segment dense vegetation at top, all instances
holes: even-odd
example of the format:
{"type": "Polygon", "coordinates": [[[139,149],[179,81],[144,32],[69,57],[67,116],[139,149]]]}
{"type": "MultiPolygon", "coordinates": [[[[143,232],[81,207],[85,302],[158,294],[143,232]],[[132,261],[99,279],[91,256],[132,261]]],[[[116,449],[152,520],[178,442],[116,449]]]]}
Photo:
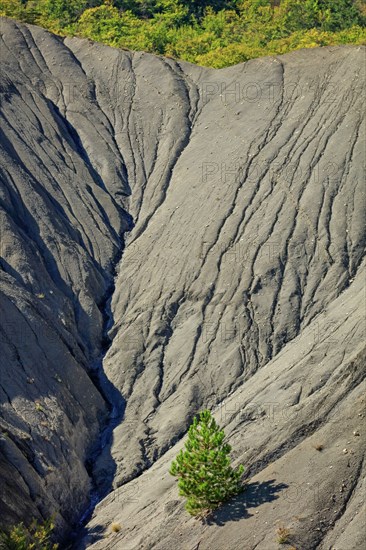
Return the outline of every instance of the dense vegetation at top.
{"type": "Polygon", "coordinates": [[[206,66],[219,68],[265,55],[281,54],[295,49],[338,44],[366,44],[366,0],[161,0],[0,0],[0,15],[4,15],[41,26],[61,35],[75,35],[89,38],[113,46],[145,51],[170,56],[206,66]]]}

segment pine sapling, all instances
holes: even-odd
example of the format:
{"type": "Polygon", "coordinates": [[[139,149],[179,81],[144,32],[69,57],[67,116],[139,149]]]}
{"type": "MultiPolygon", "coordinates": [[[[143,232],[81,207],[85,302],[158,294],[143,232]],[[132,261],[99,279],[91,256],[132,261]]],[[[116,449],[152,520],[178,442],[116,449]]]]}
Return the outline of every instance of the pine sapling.
{"type": "Polygon", "coordinates": [[[199,418],[195,417],[188,431],[188,439],[185,445],[185,449],[181,451],[172,463],[170,470],[170,474],[178,478],[179,495],[187,497],[186,509],[192,516],[204,516],[220,506],[224,502],[244,489],[240,481],[244,469],[241,464],[236,470],[231,467],[230,457],[231,447],[225,441],[225,435],[216,422],[209,411],[205,410],[199,414],[199,418]]]}

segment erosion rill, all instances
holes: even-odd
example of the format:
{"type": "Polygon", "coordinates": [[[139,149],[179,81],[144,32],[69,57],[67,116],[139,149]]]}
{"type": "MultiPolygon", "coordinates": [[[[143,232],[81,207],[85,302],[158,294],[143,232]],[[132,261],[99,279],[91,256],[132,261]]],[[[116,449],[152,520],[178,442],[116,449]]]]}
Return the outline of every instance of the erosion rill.
{"type": "Polygon", "coordinates": [[[3,19],[1,50],[1,240],[0,521],[2,526],[56,514],[59,539],[66,538],[90,506],[91,471],[94,479],[94,494],[111,493],[99,503],[77,548],[85,548],[237,550],[268,550],[277,548],[276,529],[284,523],[295,549],[362,548],[362,491],[364,444],[364,289],[364,137],[362,93],[365,47],[337,47],[302,50],[278,57],[264,58],[217,71],[142,53],[122,51],[75,38],[62,39],[38,28],[3,19]],[[248,485],[242,496],[222,508],[209,526],[187,517],[168,468],[180,448],[191,417],[202,407],[212,409],[235,450],[234,461],[245,465],[248,485]],[[115,520],[122,528],[113,534],[108,527],[115,520]],[[111,414],[106,398],[119,408],[111,414]],[[123,260],[113,276],[123,249],[123,260]],[[103,357],[103,369],[94,374],[103,357]]]}
{"type": "MultiPolygon", "coordinates": [[[[104,320],[103,325],[103,335],[100,356],[89,373],[94,384],[104,399],[108,406],[109,414],[104,426],[101,429],[98,442],[94,451],[90,453],[86,461],[86,468],[91,479],[91,489],[89,493],[89,503],[87,507],[83,512],[71,534],[68,541],[68,547],[75,540],[79,539],[81,529],[91,517],[97,503],[112,490],[115,469],[113,459],[106,464],[103,470],[94,474],[94,469],[97,459],[101,454],[105,455],[110,449],[112,442],[112,436],[114,428],[122,421],[125,404],[120,392],[119,392],[105,375],[103,368],[103,360],[105,355],[111,344],[111,341],[108,335],[108,331],[113,324],[113,320],[110,309],[111,300],[114,290],[114,284],[111,284],[103,301],[102,310],[104,320]]],[[[121,250],[117,255],[113,263],[114,265],[118,266],[121,259],[124,246],[123,237],[121,235],[121,250]]],[[[132,222],[129,223],[128,230],[133,228],[132,222]]],[[[115,270],[112,275],[115,276],[115,270]]]]}

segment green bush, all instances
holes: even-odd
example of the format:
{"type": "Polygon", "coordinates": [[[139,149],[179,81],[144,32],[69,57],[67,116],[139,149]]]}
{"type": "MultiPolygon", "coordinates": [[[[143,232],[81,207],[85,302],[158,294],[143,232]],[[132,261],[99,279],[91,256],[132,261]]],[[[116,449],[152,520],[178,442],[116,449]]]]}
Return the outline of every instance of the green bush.
{"type": "Polygon", "coordinates": [[[0,548],[3,548],[7,550],[57,550],[59,544],[53,544],[50,540],[51,535],[55,525],[52,519],[51,519],[39,524],[35,519],[31,524],[28,529],[21,523],[12,527],[8,532],[0,531],[0,548]]]}
{"type": "Polygon", "coordinates": [[[185,445],[185,450],[181,450],[176,459],[171,463],[170,474],[178,478],[179,495],[187,497],[186,508],[191,515],[200,516],[210,512],[235,495],[242,491],[243,487],[240,481],[244,467],[240,466],[235,470],[231,467],[229,454],[231,450],[231,446],[224,442],[225,434],[219,427],[209,411],[205,410],[194,420],[188,431],[188,439],[185,445]]]}

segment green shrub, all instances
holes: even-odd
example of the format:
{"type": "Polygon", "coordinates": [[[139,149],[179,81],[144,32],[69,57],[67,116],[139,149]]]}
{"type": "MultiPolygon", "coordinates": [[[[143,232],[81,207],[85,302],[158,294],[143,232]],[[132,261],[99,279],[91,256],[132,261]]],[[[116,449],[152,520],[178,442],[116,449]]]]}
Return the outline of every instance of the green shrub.
{"type": "Polygon", "coordinates": [[[185,450],[181,450],[176,459],[171,463],[170,474],[178,478],[179,495],[187,497],[186,509],[191,515],[200,516],[210,512],[235,495],[242,491],[243,487],[240,481],[244,468],[240,466],[235,470],[231,467],[229,454],[231,450],[231,446],[224,442],[225,434],[219,427],[209,411],[205,410],[194,420],[188,431],[188,439],[185,445],[185,450]]]}
{"type": "Polygon", "coordinates": [[[0,531],[0,548],[3,548],[7,550],[57,550],[59,544],[53,544],[50,540],[51,535],[55,525],[52,519],[51,519],[39,524],[35,519],[27,529],[22,522],[12,527],[8,532],[0,531]]]}

